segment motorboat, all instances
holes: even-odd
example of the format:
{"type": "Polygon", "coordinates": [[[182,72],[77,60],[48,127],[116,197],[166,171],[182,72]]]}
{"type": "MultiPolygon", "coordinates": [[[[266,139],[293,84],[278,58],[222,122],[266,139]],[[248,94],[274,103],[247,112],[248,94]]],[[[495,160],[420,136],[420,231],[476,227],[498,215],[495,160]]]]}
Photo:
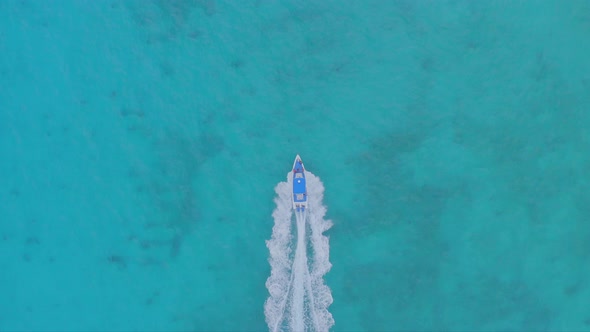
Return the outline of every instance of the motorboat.
{"type": "Polygon", "coordinates": [[[307,192],[305,174],[305,169],[303,164],[299,155],[297,155],[294,162],[293,167],[292,173],[293,193],[292,197],[293,199],[293,209],[298,212],[300,211],[304,211],[307,206],[307,192]]]}

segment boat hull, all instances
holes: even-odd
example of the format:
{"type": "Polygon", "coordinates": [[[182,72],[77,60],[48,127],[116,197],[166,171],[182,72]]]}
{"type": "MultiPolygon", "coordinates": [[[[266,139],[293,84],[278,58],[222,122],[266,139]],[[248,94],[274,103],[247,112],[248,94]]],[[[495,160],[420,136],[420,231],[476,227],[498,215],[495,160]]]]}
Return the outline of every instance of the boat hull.
{"type": "Polygon", "coordinates": [[[304,211],[307,207],[308,200],[307,199],[307,193],[305,173],[305,168],[300,158],[298,154],[294,161],[292,173],[293,193],[292,192],[293,209],[296,211],[304,211]]]}

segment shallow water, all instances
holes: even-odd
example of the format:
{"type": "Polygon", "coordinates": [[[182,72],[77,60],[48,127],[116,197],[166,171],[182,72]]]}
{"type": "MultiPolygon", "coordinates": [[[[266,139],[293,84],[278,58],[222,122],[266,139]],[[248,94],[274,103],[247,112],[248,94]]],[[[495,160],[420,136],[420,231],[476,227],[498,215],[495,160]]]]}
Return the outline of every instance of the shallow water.
{"type": "Polygon", "coordinates": [[[327,216],[335,225],[329,230],[331,271],[324,278],[335,300],[329,309],[336,323],[331,330],[479,330],[590,330],[590,266],[589,188],[590,62],[590,5],[583,1],[489,2],[455,1],[284,1],[243,3],[209,0],[173,1],[10,1],[0,2],[0,280],[0,330],[182,330],[267,330],[263,309],[270,267],[265,242],[271,236],[274,187],[283,179],[297,153],[324,184],[327,216]]]}

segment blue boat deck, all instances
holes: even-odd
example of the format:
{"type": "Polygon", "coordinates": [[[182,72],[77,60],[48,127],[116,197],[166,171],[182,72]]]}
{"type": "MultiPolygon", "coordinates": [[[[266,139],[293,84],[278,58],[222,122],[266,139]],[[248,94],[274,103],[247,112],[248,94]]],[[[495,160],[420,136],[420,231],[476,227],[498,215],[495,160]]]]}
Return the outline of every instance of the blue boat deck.
{"type": "Polygon", "coordinates": [[[301,173],[295,173],[293,185],[294,201],[297,202],[305,202],[306,200],[306,184],[305,177],[302,176],[301,177],[301,173]]]}
{"type": "Polygon", "coordinates": [[[293,199],[294,203],[304,203],[307,201],[306,182],[305,175],[305,171],[301,160],[297,159],[294,164],[293,171],[293,199]]]}

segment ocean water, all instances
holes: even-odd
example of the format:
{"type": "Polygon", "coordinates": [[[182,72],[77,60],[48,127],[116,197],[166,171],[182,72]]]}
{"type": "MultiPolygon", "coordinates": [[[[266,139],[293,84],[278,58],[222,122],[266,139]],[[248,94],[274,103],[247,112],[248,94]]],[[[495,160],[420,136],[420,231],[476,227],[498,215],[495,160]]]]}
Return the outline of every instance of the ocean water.
{"type": "Polygon", "coordinates": [[[334,299],[328,309],[334,320],[332,331],[589,331],[590,319],[590,4],[586,1],[371,1],[61,0],[0,0],[0,331],[268,331],[263,308],[269,294],[265,284],[271,270],[266,242],[271,236],[277,188],[299,152],[307,168],[323,181],[326,218],[334,222],[329,235],[331,270],[323,277],[334,299]]]}

